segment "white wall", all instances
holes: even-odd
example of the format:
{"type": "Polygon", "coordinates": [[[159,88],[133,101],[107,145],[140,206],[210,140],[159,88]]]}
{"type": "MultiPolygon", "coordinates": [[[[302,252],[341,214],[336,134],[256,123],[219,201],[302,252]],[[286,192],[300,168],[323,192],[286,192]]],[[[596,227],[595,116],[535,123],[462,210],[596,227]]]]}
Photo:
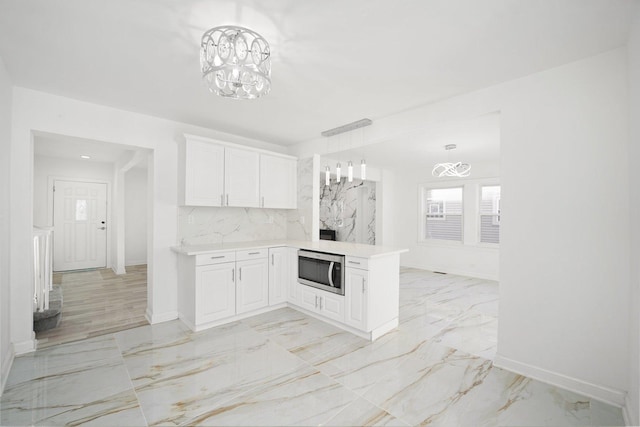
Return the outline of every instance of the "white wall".
{"type": "Polygon", "coordinates": [[[125,173],[125,194],[124,198],[125,204],[125,265],[138,265],[147,263],[147,239],[146,235],[147,213],[146,205],[147,187],[147,168],[134,167],[125,173]]]}
{"type": "MultiPolygon", "coordinates": [[[[454,242],[419,242],[419,214],[420,204],[419,187],[423,184],[442,185],[443,180],[432,176],[430,166],[419,170],[396,170],[395,201],[392,215],[395,225],[395,245],[410,249],[407,253],[401,254],[401,265],[416,268],[495,280],[499,278],[499,248],[488,245],[479,245],[477,241],[477,215],[473,215],[476,194],[470,194],[471,187],[465,190],[464,200],[465,210],[464,225],[465,245],[454,242]]],[[[495,183],[499,174],[499,167],[498,163],[486,164],[472,164],[472,176],[467,179],[446,179],[446,185],[465,185],[487,183],[495,183]]]]}
{"type": "MultiPolygon", "coordinates": [[[[362,142],[354,142],[349,149],[379,142],[423,128],[430,123],[475,117],[501,111],[501,143],[500,174],[502,206],[500,258],[500,308],[497,365],[622,405],[629,383],[628,339],[629,323],[629,185],[627,157],[628,139],[628,114],[626,49],[619,49],[509,82],[442,101],[377,120],[374,126],[367,127],[362,142]],[[543,204],[551,208],[540,209],[543,204]]],[[[319,138],[294,147],[299,156],[310,152],[329,153],[328,145],[319,138]]],[[[396,176],[397,189],[402,180],[396,176]]]]}
{"type": "Polygon", "coordinates": [[[10,162],[12,89],[11,82],[4,66],[2,59],[0,57],[0,395],[2,394],[13,358],[10,335],[10,298],[9,271],[10,265],[9,261],[10,245],[9,239],[10,219],[9,215],[10,191],[10,162]]]}
{"type": "Polygon", "coordinates": [[[111,189],[111,182],[113,174],[113,164],[109,163],[87,161],[57,158],[45,156],[34,156],[33,199],[33,224],[36,226],[53,226],[53,213],[50,208],[52,205],[50,199],[52,196],[51,190],[48,186],[49,177],[56,178],[85,179],[108,182],[111,189]]]}
{"type": "Polygon", "coordinates": [[[11,139],[11,189],[10,214],[12,219],[10,247],[11,261],[10,281],[11,301],[11,339],[18,353],[30,351],[34,348],[31,307],[32,253],[30,246],[33,205],[32,197],[33,165],[32,132],[36,131],[147,148],[152,150],[148,185],[153,195],[148,208],[152,213],[148,226],[148,237],[152,252],[148,266],[148,304],[147,315],[153,323],[177,318],[177,279],[176,256],[169,247],[176,244],[177,229],[177,146],[184,132],[275,151],[286,152],[283,147],[226,134],[203,128],[70,99],[23,88],[13,88],[13,120],[11,139]]]}
{"type": "Polygon", "coordinates": [[[637,2],[628,47],[630,95],[630,135],[629,154],[630,186],[631,250],[631,268],[630,327],[629,341],[630,345],[629,360],[629,392],[626,405],[627,415],[627,423],[631,425],[640,425],[640,419],[640,190],[640,170],[638,166],[640,159],[640,2],[637,2]]]}

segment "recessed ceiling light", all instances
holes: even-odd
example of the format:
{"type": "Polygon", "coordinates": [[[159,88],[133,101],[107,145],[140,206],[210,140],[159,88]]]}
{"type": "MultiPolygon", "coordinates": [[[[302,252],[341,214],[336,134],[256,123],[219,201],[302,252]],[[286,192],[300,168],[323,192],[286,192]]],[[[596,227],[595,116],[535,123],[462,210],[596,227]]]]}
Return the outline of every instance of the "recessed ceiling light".
{"type": "Polygon", "coordinates": [[[90,159],[91,157],[87,155],[81,155],[80,157],[83,159],[90,159]]]}

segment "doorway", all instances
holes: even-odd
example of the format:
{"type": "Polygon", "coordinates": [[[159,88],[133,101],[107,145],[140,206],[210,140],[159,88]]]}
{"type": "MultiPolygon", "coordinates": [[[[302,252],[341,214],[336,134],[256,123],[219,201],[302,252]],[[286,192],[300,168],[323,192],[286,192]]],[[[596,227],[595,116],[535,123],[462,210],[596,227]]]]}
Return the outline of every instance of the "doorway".
{"type": "Polygon", "coordinates": [[[98,268],[106,268],[107,240],[107,183],[102,183],[68,180],[54,180],[53,191],[53,224],[54,230],[53,271],[63,271],[98,268]]]}
{"type": "Polygon", "coordinates": [[[53,228],[52,262],[54,271],[52,296],[61,298],[61,315],[56,327],[44,330],[34,321],[38,349],[41,348],[127,329],[146,324],[147,295],[148,225],[153,212],[150,208],[152,183],[148,175],[152,172],[153,151],[137,147],[89,140],[65,136],[39,133],[34,135],[33,217],[35,226],[53,228]]]}

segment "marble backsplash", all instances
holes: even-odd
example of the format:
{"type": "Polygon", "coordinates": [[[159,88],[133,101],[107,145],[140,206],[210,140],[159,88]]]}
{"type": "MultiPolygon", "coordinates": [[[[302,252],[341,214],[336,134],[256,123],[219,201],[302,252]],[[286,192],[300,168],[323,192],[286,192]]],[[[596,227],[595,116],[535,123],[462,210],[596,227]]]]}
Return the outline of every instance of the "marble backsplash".
{"type": "Polygon", "coordinates": [[[313,158],[298,159],[297,172],[297,209],[287,211],[287,238],[294,240],[302,240],[307,241],[311,240],[311,230],[313,211],[313,200],[312,196],[315,183],[313,169],[313,158]]]}
{"type": "Polygon", "coordinates": [[[180,207],[178,215],[178,243],[184,245],[207,244],[261,240],[283,239],[287,238],[287,211],[275,209],[241,208],[226,207],[222,208],[212,207],[180,207]]]}
{"type": "Polygon", "coordinates": [[[334,181],[327,187],[322,181],[320,191],[320,228],[336,230],[336,240],[341,241],[375,245],[376,194],[376,182],[362,180],[354,178],[352,183],[343,178],[339,184],[334,181]]]}

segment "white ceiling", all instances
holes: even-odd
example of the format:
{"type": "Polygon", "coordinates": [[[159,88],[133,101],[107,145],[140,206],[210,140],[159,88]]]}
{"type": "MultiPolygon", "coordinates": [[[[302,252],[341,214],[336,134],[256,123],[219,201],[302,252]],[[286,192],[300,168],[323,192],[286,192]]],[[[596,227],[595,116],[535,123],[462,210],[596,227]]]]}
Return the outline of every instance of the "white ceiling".
{"type": "Polygon", "coordinates": [[[319,137],[320,132],[365,117],[375,120],[400,111],[532,73],[625,45],[633,0],[183,0],[1,0],[0,5],[0,56],[16,85],[216,129],[284,145],[319,137]],[[206,29],[225,24],[244,25],[262,34],[272,44],[272,93],[253,102],[222,99],[210,93],[202,84],[199,71],[199,38],[206,29]]]}
{"type": "MultiPolygon", "coordinates": [[[[56,158],[90,162],[111,163],[115,163],[119,160],[131,155],[140,148],[137,147],[110,143],[66,136],[38,133],[34,139],[34,155],[56,158]],[[88,159],[81,158],[82,155],[91,157],[88,159]]],[[[137,165],[137,167],[146,167],[146,159],[137,165]]]]}
{"type": "Polygon", "coordinates": [[[500,150],[500,116],[498,112],[469,119],[434,124],[422,130],[410,133],[396,139],[390,140],[360,148],[329,154],[329,159],[339,161],[345,166],[350,159],[356,167],[360,161],[363,157],[370,166],[399,170],[417,170],[424,169],[430,172],[435,162],[456,161],[463,161],[472,165],[479,163],[491,164],[495,166],[499,162],[500,150]],[[449,144],[456,144],[456,149],[450,152],[446,151],[444,147],[449,144]]]}

